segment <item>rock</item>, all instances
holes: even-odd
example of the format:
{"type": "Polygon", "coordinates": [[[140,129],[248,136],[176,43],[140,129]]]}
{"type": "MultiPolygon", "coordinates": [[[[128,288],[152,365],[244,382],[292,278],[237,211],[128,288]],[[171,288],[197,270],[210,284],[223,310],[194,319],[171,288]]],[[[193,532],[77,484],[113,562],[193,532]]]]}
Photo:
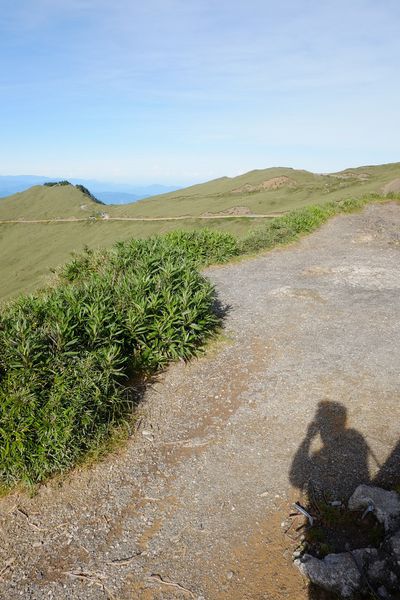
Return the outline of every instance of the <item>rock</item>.
{"type": "MultiPolygon", "coordinates": [[[[378,551],[378,556],[376,560],[372,560],[367,566],[366,571],[369,581],[375,589],[382,587],[391,592],[398,592],[399,588],[399,583],[400,547],[400,532],[392,536],[387,538],[378,551]]],[[[389,593],[389,596],[382,596],[382,598],[393,597],[389,593]]]]}
{"type": "Polygon", "coordinates": [[[377,591],[378,591],[379,597],[383,599],[387,598],[389,599],[390,597],[385,587],[384,586],[380,586],[377,591]]]}
{"type": "Polygon", "coordinates": [[[392,571],[393,563],[393,558],[390,553],[388,554],[380,551],[378,559],[373,561],[370,563],[366,572],[370,583],[376,589],[384,585],[393,592],[399,589],[399,584],[397,575],[392,571]]]}
{"type": "Polygon", "coordinates": [[[400,566],[400,531],[399,531],[393,535],[388,541],[388,542],[392,556],[392,557],[396,563],[400,566]]]}
{"type": "Polygon", "coordinates": [[[387,565],[385,559],[381,559],[373,562],[369,567],[368,572],[368,576],[371,581],[375,583],[386,579],[387,575],[387,565]]]}
{"type": "Polygon", "coordinates": [[[384,490],[377,487],[365,485],[359,485],[349,500],[348,504],[349,510],[359,510],[368,508],[369,506],[373,507],[373,511],[378,521],[383,524],[387,532],[396,530],[400,524],[400,497],[396,492],[384,490]]]}
{"type": "Polygon", "coordinates": [[[298,567],[302,574],[309,578],[311,582],[330,592],[337,594],[343,598],[352,598],[356,592],[363,591],[364,582],[360,571],[366,563],[378,557],[376,549],[361,549],[348,553],[331,554],[322,559],[318,559],[308,554],[304,554],[301,558],[294,561],[294,564],[298,567]]]}

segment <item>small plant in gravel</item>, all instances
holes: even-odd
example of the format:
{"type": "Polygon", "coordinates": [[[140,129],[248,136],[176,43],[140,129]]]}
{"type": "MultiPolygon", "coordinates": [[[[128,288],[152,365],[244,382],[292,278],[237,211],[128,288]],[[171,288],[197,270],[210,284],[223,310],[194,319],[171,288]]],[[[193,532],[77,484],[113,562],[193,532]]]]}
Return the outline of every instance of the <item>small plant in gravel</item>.
{"type": "Polygon", "coordinates": [[[346,504],[335,501],[333,502],[328,501],[325,495],[317,498],[314,491],[308,499],[306,511],[313,517],[313,523],[304,522],[304,533],[301,545],[296,551],[296,555],[305,553],[320,558],[332,553],[339,553],[367,547],[379,547],[384,537],[384,528],[371,512],[349,510],[346,504]]]}
{"type": "Polygon", "coordinates": [[[5,306],[0,315],[0,478],[3,485],[9,486],[21,481],[32,483],[71,466],[83,455],[104,442],[115,427],[132,412],[132,399],[126,386],[128,379],[153,373],[172,360],[190,358],[217,327],[219,321],[213,309],[215,300],[213,286],[199,273],[198,267],[225,260],[238,253],[237,241],[228,234],[203,231],[198,233],[175,232],[169,235],[118,243],[111,250],[94,252],[88,250],[76,256],[59,271],[56,285],[35,295],[24,296],[5,306]]]}

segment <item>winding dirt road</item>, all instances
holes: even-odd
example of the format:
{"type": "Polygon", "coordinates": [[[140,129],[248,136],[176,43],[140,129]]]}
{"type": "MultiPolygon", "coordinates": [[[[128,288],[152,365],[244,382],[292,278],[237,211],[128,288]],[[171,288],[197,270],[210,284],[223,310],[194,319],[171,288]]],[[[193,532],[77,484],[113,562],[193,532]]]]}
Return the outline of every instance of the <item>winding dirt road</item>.
{"type": "Polygon", "coordinates": [[[16,492],[0,501],[0,595],[1,599],[117,600],[229,600],[304,600],[310,596],[307,587],[291,564],[292,544],[280,527],[290,510],[290,501],[299,497],[300,489],[311,477],[329,485],[333,495],[348,495],[356,484],[380,474],[393,478],[390,466],[400,438],[400,276],[400,206],[393,204],[368,206],[361,214],[336,217],[317,232],[294,245],[243,262],[208,269],[207,274],[216,285],[221,302],[228,307],[224,339],[213,345],[204,357],[188,364],[173,364],[145,394],[137,430],[124,448],[91,469],[75,470],[62,484],[55,481],[41,487],[35,498],[16,492]]]}

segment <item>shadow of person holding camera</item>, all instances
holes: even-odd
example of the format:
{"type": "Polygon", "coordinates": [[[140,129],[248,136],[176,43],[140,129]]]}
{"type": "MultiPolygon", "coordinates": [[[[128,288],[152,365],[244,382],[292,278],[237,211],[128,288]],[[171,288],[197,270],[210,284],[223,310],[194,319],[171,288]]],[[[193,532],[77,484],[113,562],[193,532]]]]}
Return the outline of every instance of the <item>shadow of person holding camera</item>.
{"type": "Polygon", "coordinates": [[[368,483],[370,479],[368,460],[371,450],[363,436],[357,430],[347,427],[347,408],[338,402],[326,400],[320,402],[313,420],[308,427],[306,435],[299,447],[292,462],[289,477],[291,484],[304,492],[310,492],[310,486],[336,499],[345,499],[351,495],[356,487],[362,483],[368,483]]]}

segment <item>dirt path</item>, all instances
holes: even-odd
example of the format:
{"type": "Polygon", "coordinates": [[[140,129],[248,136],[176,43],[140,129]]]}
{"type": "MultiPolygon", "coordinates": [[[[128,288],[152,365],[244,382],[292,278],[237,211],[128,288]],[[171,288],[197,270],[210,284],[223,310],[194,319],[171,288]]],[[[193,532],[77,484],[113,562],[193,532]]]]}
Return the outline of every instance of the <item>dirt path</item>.
{"type": "MultiPolygon", "coordinates": [[[[209,215],[166,217],[100,217],[95,220],[106,221],[134,221],[143,222],[164,221],[199,220],[222,219],[236,219],[240,218],[249,219],[271,219],[285,214],[281,212],[280,213],[260,214],[253,214],[227,215],[221,214],[209,215]]],[[[12,220],[0,220],[0,224],[14,224],[67,223],[86,222],[91,220],[91,217],[81,218],[70,217],[72,218],[43,219],[29,220],[24,219],[12,220]]]]}
{"type": "Polygon", "coordinates": [[[157,600],[187,599],[206,600],[305,600],[309,597],[305,584],[289,562],[293,547],[279,526],[288,514],[290,500],[299,497],[298,488],[310,478],[329,477],[335,494],[346,494],[357,481],[375,475],[400,440],[400,347],[400,209],[396,204],[370,206],[361,214],[339,217],[297,244],[248,261],[210,269],[207,273],[216,285],[222,302],[231,306],[226,319],[226,339],[213,347],[205,358],[171,367],[146,394],[138,431],[124,449],[93,468],[72,473],[64,483],[44,485],[35,498],[15,494],[0,501],[0,598],[98,600],[103,598],[157,600]],[[339,419],[347,408],[347,426],[339,419]]]}

